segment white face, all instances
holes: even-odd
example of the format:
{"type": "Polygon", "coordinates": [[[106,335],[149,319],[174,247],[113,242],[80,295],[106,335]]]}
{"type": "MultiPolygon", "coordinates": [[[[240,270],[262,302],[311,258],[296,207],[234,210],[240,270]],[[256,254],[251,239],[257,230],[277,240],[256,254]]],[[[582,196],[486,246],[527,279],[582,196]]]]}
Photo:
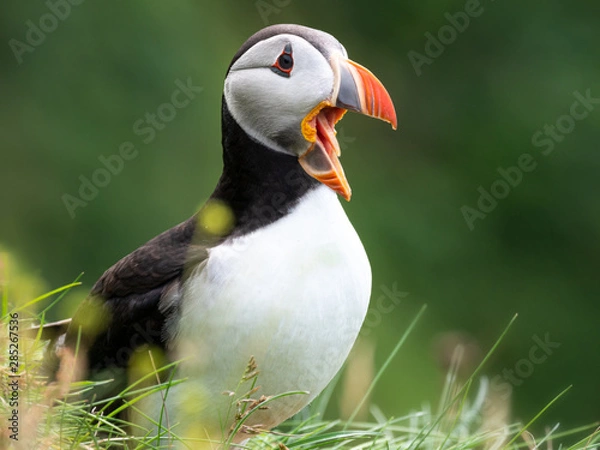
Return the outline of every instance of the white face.
{"type": "MultiPolygon", "coordinates": [[[[304,153],[312,145],[304,137],[301,131],[301,124],[304,117],[323,101],[330,99],[334,88],[334,73],[330,64],[324,55],[311,44],[301,37],[289,34],[281,34],[259,42],[252,47],[233,64],[225,81],[224,95],[231,114],[246,133],[258,141],[278,151],[298,156],[304,153]],[[288,77],[276,72],[271,68],[288,48],[292,51],[293,65],[288,77]]],[[[338,49],[331,49],[346,58],[345,51],[341,45],[338,49]]]]}

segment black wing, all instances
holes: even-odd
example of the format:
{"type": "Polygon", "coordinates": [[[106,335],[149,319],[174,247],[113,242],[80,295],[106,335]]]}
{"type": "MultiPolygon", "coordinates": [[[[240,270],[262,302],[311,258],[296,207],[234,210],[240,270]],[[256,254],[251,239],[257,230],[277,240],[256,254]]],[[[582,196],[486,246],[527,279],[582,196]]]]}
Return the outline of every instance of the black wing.
{"type": "Polygon", "coordinates": [[[67,336],[67,345],[74,347],[78,342],[81,350],[87,352],[87,367],[93,373],[124,368],[128,365],[130,357],[137,348],[146,344],[166,349],[165,323],[169,316],[177,313],[180,286],[187,272],[207,258],[207,242],[196,237],[196,215],[186,221],[162,233],[122,259],[104,273],[94,286],[89,296],[77,310],[67,336]]]}

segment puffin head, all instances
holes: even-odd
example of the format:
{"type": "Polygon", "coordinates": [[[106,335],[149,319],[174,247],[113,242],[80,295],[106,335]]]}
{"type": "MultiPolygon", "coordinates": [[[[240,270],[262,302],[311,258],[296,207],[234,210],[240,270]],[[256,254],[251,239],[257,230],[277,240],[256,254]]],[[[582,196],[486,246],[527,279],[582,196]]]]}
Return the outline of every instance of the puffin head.
{"type": "Polygon", "coordinates": [[[272,150],[297,157],[300,165],[308,174],[338,193],[348,201],[351,196],[351,190],[339,160],[340,147],[336,137],[335,125],[348,110],[357,112],[389,122],[395,130],[398,122],[392,101],[383,85],[369,70],[350,60],[344,47],[331,35],[321,31],[297,25],[274,25],[261,30],[249,38],[234,57],[225,79],[224,100],[233,118],[249,136],[272,150]]]}

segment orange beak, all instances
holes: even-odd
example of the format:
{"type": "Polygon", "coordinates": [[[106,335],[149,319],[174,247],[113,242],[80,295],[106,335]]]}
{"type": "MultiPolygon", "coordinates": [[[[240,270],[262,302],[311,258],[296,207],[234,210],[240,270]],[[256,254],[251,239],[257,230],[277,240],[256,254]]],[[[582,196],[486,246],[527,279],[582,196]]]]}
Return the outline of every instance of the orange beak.
{"type": "Polygon", "coordinates": [[[336,138],[335,124],[340,120],[347,110],[358,112],[390,123],[393,129],[397,129],[397,119],[393,103],[387,91],[383,85],[369,70],[354,62],[343,58],[337,58],[332,61],[335,77],[335,86],[331,99],[320,103],[302,120],[302,131],[305,138],[314,144],[304,154],[299,157],[299,162],[308,174],[332,189],[347,200],[351,199],[351,189],[345,175],[339,159],[341,152],[339,144],[336,138]]]}

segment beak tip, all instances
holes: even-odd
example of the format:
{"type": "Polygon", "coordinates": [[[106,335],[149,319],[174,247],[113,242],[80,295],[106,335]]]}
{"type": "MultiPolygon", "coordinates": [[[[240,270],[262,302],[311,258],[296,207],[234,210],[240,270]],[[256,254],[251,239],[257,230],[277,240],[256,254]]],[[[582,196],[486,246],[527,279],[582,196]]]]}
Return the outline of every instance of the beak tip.
{"type": "Polygon", "coordinates": [[[391,126],[393,130],[397,130],[397,125],[398,125],[396,112],[392,104],[392,108],[385,114],[384,115],[383,120],[387,121],[391,126]]]}
{"type": "Polygon", "coordinates": [[[352,190],[348,183],[342,194],[343,198],[348,202],[351,200],[352,194],[352,190]]]}

